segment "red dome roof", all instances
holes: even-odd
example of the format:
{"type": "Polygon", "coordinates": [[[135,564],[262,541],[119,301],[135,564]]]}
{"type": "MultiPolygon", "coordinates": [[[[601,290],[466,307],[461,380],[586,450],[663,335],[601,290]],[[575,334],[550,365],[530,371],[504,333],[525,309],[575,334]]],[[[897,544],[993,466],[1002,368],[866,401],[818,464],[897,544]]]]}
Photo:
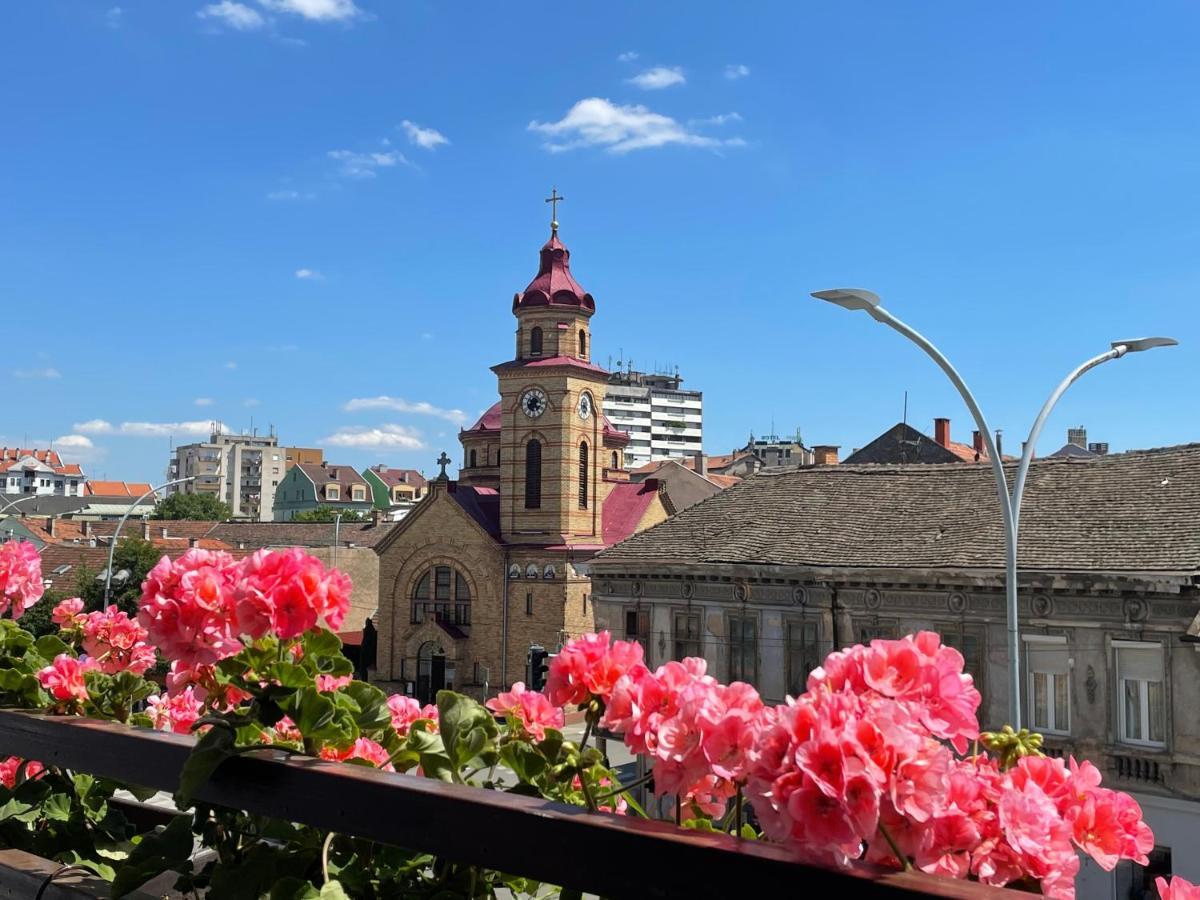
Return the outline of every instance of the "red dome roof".
{"type": "Polygon", "coordinates": [[[470,429],[465,430],[469,432],[490,431],[499,431],[502,423],[502,413],[501,402],[497,401],[493,406],[488,409],[470,429]]]}
{"type": "Polygon", "coordinates": [[[560,240],[555,230],[540,252],[540,266],[538,274],[523,292],[514,296],[513,309],[541,306],[567,306],[594,312],[595,306],[593,298],[574,280],[569,269],[569,251],[560,240]]]}

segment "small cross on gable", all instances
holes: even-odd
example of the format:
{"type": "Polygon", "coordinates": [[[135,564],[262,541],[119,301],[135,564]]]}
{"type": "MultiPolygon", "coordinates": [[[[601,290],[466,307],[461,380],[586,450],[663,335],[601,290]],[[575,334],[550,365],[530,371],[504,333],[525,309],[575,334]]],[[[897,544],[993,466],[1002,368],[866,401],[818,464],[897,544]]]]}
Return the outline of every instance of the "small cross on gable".
{"type": "Polygon", "coordinates": [[[441,470],[438,477],[438,480],[443,481],[449,480],[446,470],[447,465],[451,463],[451,458],[443,451],[436,461],[440,466],[441,470]]]}

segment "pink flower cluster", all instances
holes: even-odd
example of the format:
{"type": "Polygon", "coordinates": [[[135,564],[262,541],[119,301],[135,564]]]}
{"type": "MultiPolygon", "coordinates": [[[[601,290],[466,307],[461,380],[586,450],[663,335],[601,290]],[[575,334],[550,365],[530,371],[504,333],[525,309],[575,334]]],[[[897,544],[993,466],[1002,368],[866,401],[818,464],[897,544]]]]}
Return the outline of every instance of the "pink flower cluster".
{"type": "Polygon", "coordinates": [[[1178,876],[1173,876],[1168,883],[1167,878],[1157,877],[1155,883],[1160,900],[1200,900],[1200,886],[1195,885],[1178,876]]]}
{"type": "MultiPolygon", "coordinates": [[[[725,686],[706,674],[704,659],[668,662],[651,673],[642,662],[641,646],[611,640],[607,632],[572,640],[551,664],[547,689],[553,703],[604,704],[600,725],[622,733],[629,748],[653,759],[656,791],[681,797],[707,816],[721,816],[730,798],[743,787],[768,837],[789,843],[812,860],[840,864],[861,858],[885,865],[900,866],[898,855],[927,872],[1001,885],[1028,878],[1039,880],[1046,896],[1073,897],[1079,847],[1108,869],[1124,858],[1143,863],[1154,839],[1136,802],[1126,794],[1102,788],[1094,765],[1028,756],[1006,772],[988,756],[960,757],[979,736],[977,714],[980,698],[957,650],[942,645],[938,634],[924,632],[896,641],[877,641],[829,655],[823,667],[812,672],[806,693],[778,707],[765,707],[752,686],[736,683],[725,686]]],[[[512,695],[502,695],[497,706],[511,709],[512,695]]]]}
{"type": "Polygon", "coordinates": [[[25,610],[34,605],[43,596],[44,588],[41,571],[41,557],[32,543],[19,540],[10,540],[0,545],[0,616],[11,606],[13,619],[19,619],[25,610]]]}
{"type": "Polygon", "coordinates": [[[378,743],[368,738],[360,737],[349,747],[342,749],[337,749],[330,747],[323,748],[320,752],[321,759],[337,761],[346,761],[356,759],[365,760],[373,766],[390,772],[395,770],[390,760],[388,752],[378,743]]]}
{"type": "Polygon", "coordinates": [[[284,641],[316,627],[322,621],[336,631],[349,607],[351,580],[338,570],[327,570],[320,561],[297,548],[274,552],[261,550],[238,563],[226,552],[191,549],[173,562],[166,556],[147,574],[137,619],[164,655],[186,668],[211,665],[240,651],[243,639],[256,640],[271,631],[284,641]]]}
{"type": "Polygon", "coordinates": [[[154,648],[147,643],[148,631],[113,604],[103,610],[86,614],[78,619],[78,626],[82,632],[82,644],[87,655],[93,659],[103,672],[113,674],[128,670],[140,676],[155,664],[156,656],[154,648]]]}
{"type": "Polygon", "coordinates": [[[0,760],[0,784],[11,791],[15,786],[24,766],[24,776],[28,781],[41,777],[45,770],[44,766],[38,761],[26,761],[14,755],[0,760]]]}
{"type": "Polygon", "coordinates": [[[84,678],[86,672],[100,668],[94,661],[86,657],[78,659],[65,652],[55,657],[54,662],[38,671],[38,678],[40,683],[50,694],[53,699],[62,703],[70,703],[86,701],[89,697],[84,678]]]}
{"type": "Polygon", "coordinates": [[[151,718],[154,729],[182,734],[192,734],[193,725],[203,714],[203,703],[191,686],[173,696],[163,693],[147,698],[147,711],[151,718]]]}
{"type": "Polygon", "coordinates": [[[393,694],[386,699],[391,715],[392,724],[398,735],[403,738],[409,734],[412,724],[418,720],[426,720],[432,723],[431,731],[436,733],[438,721],[438,709],[434,704],[423,706],[414,698],[398,694],[393,694]]]}
{"type": "Polygon", "coordinates": [[[515,682],[511,691],[502,693],[485,704],[488,709],[499,715],[513,718],[525,734],[537,741],[545,740],[545,728],[562,729],[565,718],[562,708],[551,703],[544,693],[528,690],[523,682],[515,682]]]}
{"type": "Polygon", "coordinates": [[[82,623],[84,617],[82,612],[84,605],[83,599],[75,597],[63,600],[52,609],[51,616],[52,622],[64,630],[77,629],[82,623]]]}

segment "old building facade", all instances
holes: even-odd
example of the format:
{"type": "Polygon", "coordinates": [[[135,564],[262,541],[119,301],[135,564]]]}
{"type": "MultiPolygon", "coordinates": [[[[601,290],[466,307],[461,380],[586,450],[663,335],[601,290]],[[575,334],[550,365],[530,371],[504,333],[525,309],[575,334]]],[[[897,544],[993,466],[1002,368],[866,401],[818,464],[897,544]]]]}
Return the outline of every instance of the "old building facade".
{"type": "Polygon", "coordinates": [[[512,309],[517,325],[513,358],[494,367],[500,400],[460,436],[463,460],[458,480],[451,480],[444,469],[452,461],[443,453],[441,475],[429,483],[429,494],[380,544],[379,646],[375,679],[427,700],[442,686],[481,695],[526,679],[526,658],[532,644],[553,650],[571,636],[592,630],[591,584],[576,565],[637,530],[667,518],[657,482],[630,483],[623,456],[630,437],[612,426],[602,412],[609,374],[591,361],[590,321],[596,304],[570,274],[569,255],[555,227],[541,251],[539,273],[525,290],[514,297],[512,309]]]}
{"type": "MultiPolygon", "coordinates": [[[[986,728],[1006,722],[1008,670],[1000,517],[990,473],[984,466],[943,465],[819,467],[780,473],[765,472],[598,556],[591,564],[597,626],[643,642],[651,665],[688,655],[703,655],[718,678],[751,682],[771,701],[802,691],[808,674],[833,648],[929,628],[960,649],[984,697],[979,717],[986,728]]],[[[1021,520],[1020,585],[1024,724],[1045,734],[1050,752],[1092,759],[1114,785],[1136,795],[1158,840],[1152,864],[1195,880],[1200,876],[1200,855],[1194,853],[1200,821],[1200,644],[1187,634],[1200,609],[1200,445],[1080,460],[1055,459],[1033,464],[1021,520]]],[[[1110,876],[1089,863],[1080,878],[1081,896],[1133,897],[1153,874],[1127,864],[1110,876]]]]}

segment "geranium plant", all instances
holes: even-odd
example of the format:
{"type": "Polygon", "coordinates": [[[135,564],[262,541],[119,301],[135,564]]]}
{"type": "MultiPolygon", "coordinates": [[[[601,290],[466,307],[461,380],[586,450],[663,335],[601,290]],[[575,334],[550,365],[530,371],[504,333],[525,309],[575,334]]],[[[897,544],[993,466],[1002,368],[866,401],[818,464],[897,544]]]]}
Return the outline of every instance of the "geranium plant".
{"type": "MultiPolygon", "coordinates": [[[[619,733],[632,752],[648,758],[653,792],[675,798],[679,825],[786,843],[811,862],[844,867],[856,860],[1071,898],[1082,852],[1109,870],[1122,858],[1145,863],[1154,839],[1132,797],[1103,787],[1092,763],[1045,758],[1037,735],[1009,730],[981,734],[977,718],[980,698],[958,652],[929,632],[835,652],[810,676],[806,692],[778,706],[767,705],[748,683],[720,684],[697,657],[646,667],[641,646],[593,633],[568,641],[551,665],[545,693],[517,684],[485,703],[445,690],[428,706],[354,679],[336,633],[349,607],[350,579],[300,550],[256,553],[239,562],[225,553],[192,549],[174,561],[164,557],[146,577],[136,619],[113,607],[88,611],[78,599],[64,600],[52,612],[60,633],[34,640],[15,620],[40,597],[40,563],[26,544],[0,545],[0,604],[13,618],[0,620],[0,703],[60,715],[82,715],[197,736],[174,801],[183,814],[166,827],[140,836],[108,802],[119,788],[140,789],[11,758],[0,763],[0,840],[109,877],[116,897],[169,870],[178,873],[178,888],[217,897],[494,897],[498,889],[541,896],[556,890],[524,878],[195,801],[199,790],[225,759],[262,747],[486,789],[532,794],[605,814],[646,814],[588,741],[597,728],[619,733]],[[578,743],[563,736],[567,709],[582,712],[586,730],[578,743]],[[159,657],[171,661],[164,692],[144,678],[159,657]],[[196,843],[213,852],[199,867],[193,862],[196,843]]],[[[1170,889],[1185,897],[1189,886],[1177,878],[1170,889]]]]}

